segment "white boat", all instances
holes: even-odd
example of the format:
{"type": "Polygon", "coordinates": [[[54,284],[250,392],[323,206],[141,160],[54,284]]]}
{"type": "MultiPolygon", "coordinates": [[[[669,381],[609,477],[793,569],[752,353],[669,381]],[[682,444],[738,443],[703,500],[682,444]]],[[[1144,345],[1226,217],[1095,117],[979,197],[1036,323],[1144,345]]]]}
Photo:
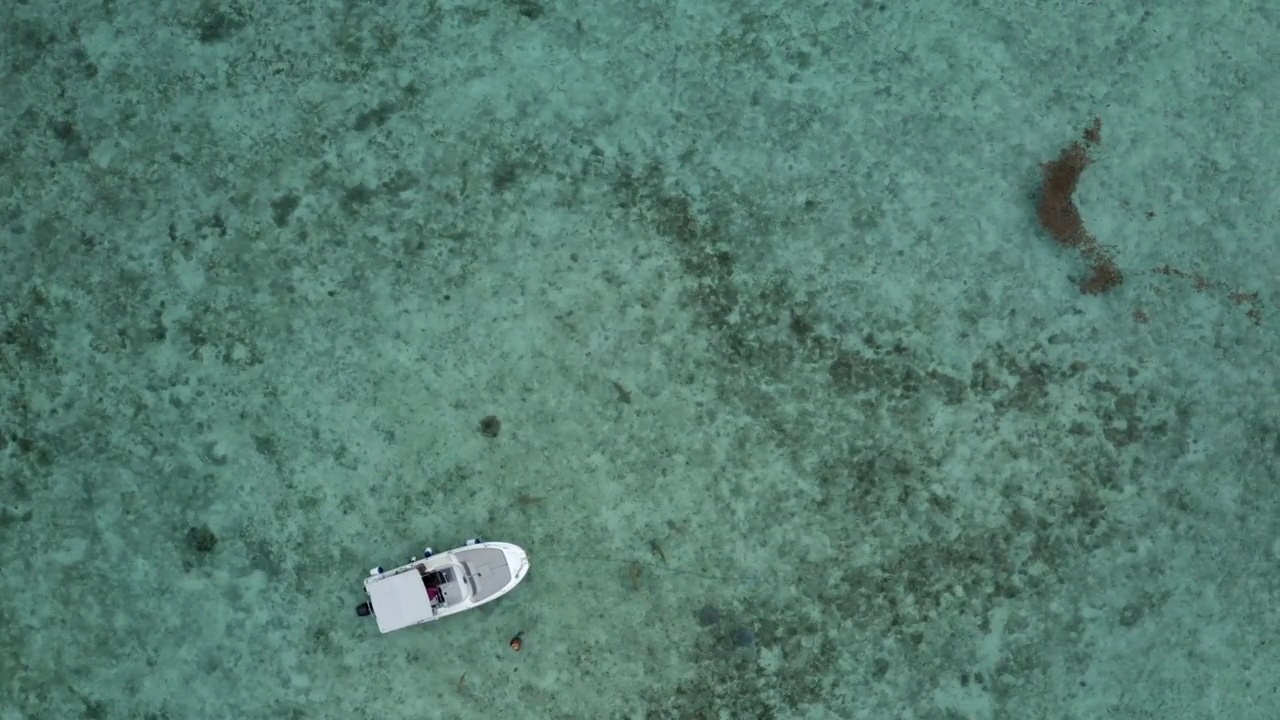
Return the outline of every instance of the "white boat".
{"type": "Polygon", "coordinates": [[[527,552],[514,544],[499,542],[483,542],[477,538],[467,542],[465,546],[445,552],[434,553],[427,547],[422,556],[388,572],[380,567],[373,569],[363,583],[369,600],[356,607],[358,616],[374,615],[381,633],[387,633],[457,614],[492,601],[510,592],[527,576],[529,565],[527,552]]]}

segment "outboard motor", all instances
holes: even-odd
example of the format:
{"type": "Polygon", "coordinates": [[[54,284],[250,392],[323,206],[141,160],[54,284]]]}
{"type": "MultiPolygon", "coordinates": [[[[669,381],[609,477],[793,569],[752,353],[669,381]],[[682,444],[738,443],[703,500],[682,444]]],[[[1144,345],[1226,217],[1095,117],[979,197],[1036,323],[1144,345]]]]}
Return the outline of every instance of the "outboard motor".
{"type": "Polygon", "coordinates": [[[370,602],[363,602],[356,607],[356,614],[360,617],[366,617],[370,615],[372,611],[370,602]]]}

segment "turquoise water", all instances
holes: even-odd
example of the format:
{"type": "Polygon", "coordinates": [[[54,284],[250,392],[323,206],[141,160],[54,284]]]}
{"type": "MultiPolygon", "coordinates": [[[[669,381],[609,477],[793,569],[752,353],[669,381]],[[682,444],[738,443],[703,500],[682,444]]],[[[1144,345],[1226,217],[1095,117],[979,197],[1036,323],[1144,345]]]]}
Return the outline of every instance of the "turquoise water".
{"type": "Polygon", "coordinates": [[[1272,3],[704,3],[495,1],[136,3],[6,3],[0,14],[0,224],[5,303],[0,319],[0,719],[854,719],[971,720],[1275,718],[1280,621],[1280,391],[1277,381],[1280,14],[1272,3]],[[366,570],[478,535],[526,547],[533,572],[512,594],[471,613],[387,635],[355,614],[366,570]],[[1098,119],[1071,207],[1124,276],[1120,286],[1085,295],[1091,261],[1038,225],[1042,170],[1098,119]]]}

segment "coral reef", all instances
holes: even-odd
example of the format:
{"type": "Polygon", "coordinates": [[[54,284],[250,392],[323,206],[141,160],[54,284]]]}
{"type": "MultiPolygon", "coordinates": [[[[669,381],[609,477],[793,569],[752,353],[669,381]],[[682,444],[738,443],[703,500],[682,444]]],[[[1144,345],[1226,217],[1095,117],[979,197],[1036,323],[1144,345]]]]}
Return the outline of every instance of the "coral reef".
{"type": "Polygon", "coordinates": [[[1082,140],[1073,143],[1062,151],[1057,159],[1043,164],[1043,178],[1037,211],[1039,221],[1044,229],[1061,245],[1078,249],[1091,270],[1090,275],[1080,283],[1081,293],[1098,294],[1118,286],[1123,282],[1123,274],[1116,265],[1110,252],[1101,246],[1085,227],[1074,197],[1083,170],[1092,162],[1087,150],[1101,141],[1101,121],[1097,118],[1084,132],[1082,140]]]}

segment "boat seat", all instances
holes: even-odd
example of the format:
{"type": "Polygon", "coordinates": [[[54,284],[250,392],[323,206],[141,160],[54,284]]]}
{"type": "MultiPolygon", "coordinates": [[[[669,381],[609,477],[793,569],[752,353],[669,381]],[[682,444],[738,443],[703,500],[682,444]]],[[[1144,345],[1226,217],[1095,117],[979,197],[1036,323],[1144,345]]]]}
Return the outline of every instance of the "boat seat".
{"type": "Polygon", "coordinates": [[[452,568],[444,568],[423,575],[423,582],[429,587],[440,587],[454,581],[455,577],[452,568]]]}

